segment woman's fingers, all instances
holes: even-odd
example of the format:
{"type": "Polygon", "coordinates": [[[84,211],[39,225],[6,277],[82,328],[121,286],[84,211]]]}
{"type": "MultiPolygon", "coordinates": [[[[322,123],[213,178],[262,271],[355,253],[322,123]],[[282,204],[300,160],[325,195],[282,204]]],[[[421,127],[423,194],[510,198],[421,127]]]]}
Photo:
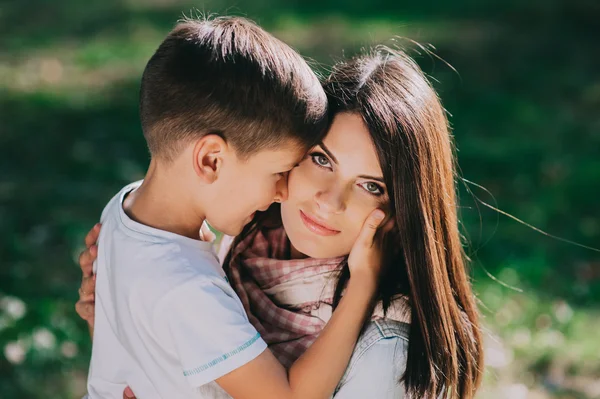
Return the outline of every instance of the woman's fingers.
{"type": "Polygon", "coordinates": [[[97,245],[94,244],[82,252],[79,257],[79,264],[81,268],[84,278],[93,276],[93,263],[97,257],[97,245]]]}
{"type": "Polygon", "coordinates": [[[95,299],[95,276],[93,273],[93,263],[97,257],[98,249],[96,244],[100,231],[101,225],[98,223],[89,231],[85,238],[86,249],[79,255],[79,264],[82,271],[82,282],[79,291],[79,299],[75,306],[77,314],[91,326],[93,326],[94,319],[95,299]]]}
{"type": "Polygon", "coordinates": [[[357,239],[356,244],[357,246],[370,247],[373,245],[374,238],[378,228],[382,221],[385,216],[384,211],[377,209],[371,213],[365,221],[357,239]]]}
{"type": "Polygon", "coordinates": [[[93,263],[97,256],[97,247],[96,243],[98,239],[100,231],[101,225],[102,224],[98,223],[86,234],[85,241],[86,249],[80,254],[79,259],[79,264],[82,270],[84,278],[85,277],[91,276],[93,272],[93,263]]]}
{"type": "Polygon", "coordinates": [[[101,225],[100,223],[97,223],[87,234],[85,238],[85,244],[88,249],[89,247],[97,242],[100,231],[101,225]]]}
{"type": "Polygon", "coordinates": [[[93,300],[91,301],[85,301],[80,299],[76,304],[75,308],[77,313],[80,317],[91,325],[94,320],[94,304],[93,300]]]}
{"type": "Polygon", "coordinates": [[[375,237],[377,231],[385,216],[383,210],[377,209],[372,212],[366,219],[360,232],[350,252],[348,259],[348,264],[351,275],[362,270],[367,272],[374,277],[377,278],[381,264],[379,245],[374,245],[375,237]]]}
{"type": "Polygon", "coordinates": [[[79,291],[80,299],[86,298],[90,296],[93,298],[95,291],[95,283],[96,285],[95,279],[96,281],[95,276],[92,276],[88,277],[83,277],[81,285],[79,291]]]}

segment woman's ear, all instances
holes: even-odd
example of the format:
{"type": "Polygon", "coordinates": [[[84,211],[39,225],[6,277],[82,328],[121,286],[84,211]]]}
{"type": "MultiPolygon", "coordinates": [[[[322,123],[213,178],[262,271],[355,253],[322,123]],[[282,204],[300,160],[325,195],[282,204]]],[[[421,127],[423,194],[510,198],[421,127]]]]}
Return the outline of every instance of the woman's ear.
{"type": "Polygon", "coordinates": [[[193,150],[193,166],[196,174],[205,184],[210,184],[217,180],[217,179],[222,167],[224,159],[228,149],[228,145],[222,137],[216,134],[207,134],[198,140],[195,144],[193,150]]]}
{"type": "Polygon", "coordinates": [[[381,225],[382,227],[381,226],[382,231],[386,234],[395,230],[397,230],[396,227],[395,215],[391,214],[386,214],[386,216],[384,220],[381,225]]]}

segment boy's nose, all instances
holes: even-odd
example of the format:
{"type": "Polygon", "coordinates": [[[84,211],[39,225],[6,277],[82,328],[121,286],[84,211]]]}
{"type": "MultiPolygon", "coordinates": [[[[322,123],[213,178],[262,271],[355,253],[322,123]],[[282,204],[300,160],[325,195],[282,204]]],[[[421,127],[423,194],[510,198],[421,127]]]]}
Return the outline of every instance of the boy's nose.
{"type": "Polygon", "coordinates": [[[287,184],[288,178],[288,173],[285,173],[278,181],[276,184],[276,194],[275,192],[274,202],[282,202],[287,200],[288,198],[288,188],[287,184]]]}

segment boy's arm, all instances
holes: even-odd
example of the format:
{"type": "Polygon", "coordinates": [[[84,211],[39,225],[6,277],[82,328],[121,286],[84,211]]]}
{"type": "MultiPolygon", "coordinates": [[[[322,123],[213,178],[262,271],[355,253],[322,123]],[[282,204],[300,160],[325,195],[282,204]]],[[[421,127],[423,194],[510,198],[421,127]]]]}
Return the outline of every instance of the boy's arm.
{"type": "Polygon", "coordinates": [[[288,375],[270,351],[265,351],[255,359],[215,381],[235,399],[309,399],[330,398],[339,382],[347,366],[362,326],[370,310],[375,284],[367,278],[363,279],[360,275],[354,275],[350,280],[345,294],[329,321],[314,344],[293,364],[288,375]]]}
{"type": "MultiPolygon", "coordinates": [[[[377,249],[373,242],[373,237],[380,222],[371,215],[364,225],[350,257],[351,278],[345,293],[336,310],[316,341],[294,364],[288,374],[270,351],[264,351],[253,360],[216,379],[218,383],[235,399],[295,399],[330,398],[338,384],[347,366],[362,326],[371,309],[370,303],[375,292],[379,263],[377,249]]],[[[97,254],[96,242],[100,228],[97,224],[86,237],[87,250],[82,253],[79,261],[83,274],[83,280],[79,301],[76,307],[79,315],[88,322],[91,336],[93,333],[93,294],[95,286],[92,271],[92,266],[97,254]],[[82,295],[82,289],[88,296],[82,295]]]]}
{"type": "Polygon", "coordinates": [[[269,350],[265,351],[255,359],[217,379],[216,382],[235,399],[280,399],[284,398],[297,399],[327,399],[331,397],[345,370],[364,322],[372,310],[371,304],[375,293],[379,266],[378,245],[374,244],[374,235],[381,220],[374,217],[375,211],[365,222],[363,229],[353,248],[350,260],[351,277],[344,295],[334,313],[316,341],[292,366],[287,377],[283,368],[269,350]]]}

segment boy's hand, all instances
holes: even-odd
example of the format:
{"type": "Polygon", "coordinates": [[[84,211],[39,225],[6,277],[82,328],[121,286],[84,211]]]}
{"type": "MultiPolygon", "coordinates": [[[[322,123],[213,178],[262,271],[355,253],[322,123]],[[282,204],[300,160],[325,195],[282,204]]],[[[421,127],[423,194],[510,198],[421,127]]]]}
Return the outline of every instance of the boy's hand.
{"type": "Polygon", "coordinates": [[[79,299],[75,307],[79,316],[86,321],[91,328],[93,328],[94,318],[95,296],[94,298],[95,288],[95,276],[93,273],[93,263],[97,257],[97,245],[95,245],[99,235],[101,224],[96,224],[88,233],[85,239],[86,249],[80,255],[79,262],[82,272],[82,282],[79,291],[79,299]]]}
{"type": "Polygon", "coordinates": [[[123,399],[136,399],[136,397],[133,392],[129,386],[127,386],[123,392],[123,399]]]}
{"type": "MultiPolygon", "coordinates": [[[[385,217],[385,213],[380,209],[376,209],[367,217],[359,234],[350,252],[348,260],[348,266],[352,277],[359,275],[363,278],[368,278],[371,282],[376,283],[379,277],[382,260],[382,248],[383,234],[376,234],[379,227],[385,217]]],[[[389,221],[384,227],[383,233],[388,232],[393,226],[393,221],[389,221]]]]}

